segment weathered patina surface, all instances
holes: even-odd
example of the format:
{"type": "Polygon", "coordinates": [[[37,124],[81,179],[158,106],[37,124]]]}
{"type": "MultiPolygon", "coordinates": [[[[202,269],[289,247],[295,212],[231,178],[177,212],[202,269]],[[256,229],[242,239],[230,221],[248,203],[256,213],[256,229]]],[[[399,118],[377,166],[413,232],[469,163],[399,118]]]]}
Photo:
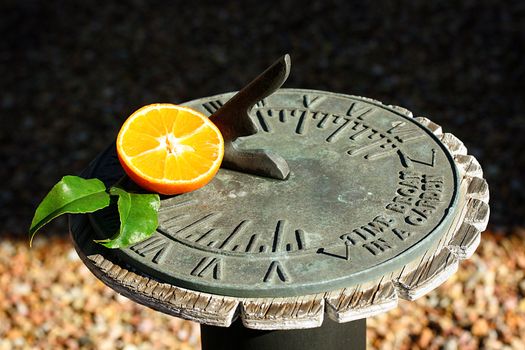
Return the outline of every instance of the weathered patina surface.
{"type": "MultiPolygon", "coordinates": [[[[114,253],[129,265],[168,283],[198,291],[237,297],[287,297],[331,291],[338,288],[355,286],[398,269],[423,253],[447,231],[456,215],[458,176],[451,154],[431,131],[417,122],[403,109],[385,106],[372,100],[312,90],[282,89],[260,102],[250,114],[262,132],[241,140],[237,145],[240,149],[266,149],[284,157],[289,164],[291,173],[285,181],[222,169],[210,184],[194,192],[162,199],[158,231],[146,241],[114,253]]],[[[111,181],[120,175],[118,161],[111,151],[95,161],[91,175],[111,181]]],[[[187,105],[209,114],[233,95],[226,94],[189,102],[187,105]]],[[[118,218],[108,213],[104,216],[92,215],[92,225],[99,235],[107,235],[118,218]]]]}

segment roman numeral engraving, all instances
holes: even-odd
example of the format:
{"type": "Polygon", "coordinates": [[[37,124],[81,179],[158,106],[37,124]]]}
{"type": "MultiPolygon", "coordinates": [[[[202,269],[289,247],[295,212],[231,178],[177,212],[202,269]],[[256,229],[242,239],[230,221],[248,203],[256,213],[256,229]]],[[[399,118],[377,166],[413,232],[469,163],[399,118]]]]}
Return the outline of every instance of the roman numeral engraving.
{"type": "Polygon", "coordinates": [[[436,150],[432,148],[431,152],[431,156],[429,156],[430,160],[419,160],[411,157],[407,155],[402,151],[398,149],[398,154],[400,158],[402,165],[407,168],[413,166],[413,163],[416,163],[431,167],[434,167],[436,158],[436,150]]]}
{"type": "MultiPolygon", "coordinates": [[[[355,141],[347,151],[349,155],[363,154],[363,158],[370,160],[374,160],[379,159],[391,154],[400,148],[399,144],[405,143],[419,139],[426,135],[416,126],[404,121],[396,121],[392,123],[390,128],[386,131],[374,129],[364,123],[365,118],[369,119],[373,112],[378,109],[373,108],[361,107],[358,103],[354,102],[350,106],[347,112],[347,116],[351,116],[353,124],[350,130],[355,132],[348,138],[352,141],[355,141]]],[[[433,157],[430,161],[422,160],[412,160],[406,157],[402,161],[407,168],[406,163],[413,161],[428,164],[434,164],[435,160],[433,157]]]]}
{"type": "MultiPolygon", "coordinates": [[[[195,221],[194,221],[175,232],[176,236],[181,237],[189,241],[215,248],[217,249],[235,251],[239,250],[241,245],[238,241],[251,223],[251,220],[243,220],[230,232],[226,231],[225,234],[220,234],[225,231],[223,229],[204,227],[199,229],[199,227],[204,226],[213,215],[214,214],[209,214],[195,221]]],[[[258,236],[255,233],[249,240],[245,248],[247,252],[253,250],[258,236]]]]}
{"type": "Polygon", "coordinates": [[[263,281],[267,283],[273,283],[278,281],[282,282],[286,282],[290,281],[288,275],[283,267],[279,261],[273,261],[269,267],[264,277],[263,281]]]}
{"type": "Polygon", "coordinates": [[[285,109],[281,109],[278,114],[279,116],[279,121],[283,123],[285,123],[287,120],[287,116],[289,113],[289,111],[285,109]]]}
{"type": "MultiPolygon", "coordinates": [[[[382,158],[396,151],[399,147],[396,142],[400,143],[409,142],[424,137],[420,130],[402,121],[395,122],[391,128],[387,130],[384,134],[377,130],[375,130],[364,124],[355,120],[351,130],[357,131],[348,138],[356,142],[346,152],[351,155],[363,154],[364,159],[374,160],[382,158]]],[[[413,160],[405,156],[401,160],[405,167],[409,167],[408,163],[413,160]]],[[[423,161],[415,160],[418,163],[423,161]]],[[[432,165],[434,161],[432,158],[432,165]]],[[[402,153],[400,156],[404,156],[402,153]]]]}
{"type": "Polygon", "coordinates": [[[258,120],[261,127],[264,132],[270,132],[270,127],[265,118],[266,116],[272,116],[272,110],[268,110],[264,111],[260,110],[257,110],[256,113],[257,120],[258,120]]]}
{"type": "Polygon", "coordinates": [[[335,120],[334,118],[334,124],[338,124],[340,123],[339,127],[331,134],[326,138],[327,143],[328,142],[332,142],[348,125],[350,121],[349,119],[343,118],[338,118],[337,115],[335,120]],[[339,120],[342,120],[342,123],[339,122],[339,120]]]}
{"type": "Polygon", "coordinates": [[[387,155],[394,153],[397,146],[390,140],[385,138],[385,142],[378,147],[378,148],[373,151],[369,152],[365,157],[365,159],[373,160],[382,158],[387,155]]]}
{"type": "Polygon", "coordinates": [[[236,237],[237,237],[243,233],[246,229],[246,227],[252,222],[249,220],[243,220],[240,224],[235,227],[235,228],[226,238],[221,244],[218,248],[221,249],[228,249],[233,243],[236,237]]]}
{"type": "Polygon", "coordinates": [[[279,220],[277,224],[276,229],[274,233],[274,238],[272,248],[272,252],[276,252],[280,251],[283,239],[284,229],[285,223],[286,225],[286,220],[279,220]]]}
{"type": "Polygon", "coordinates": [[[305,249],[305,240],[304,231],[299,229],[295,231],[295,233],[298,250],[302,250],[305,249]]]}
{"type": "MultiPolygon", "coordinates": [[[[180,222],[182,222],[186,220],[191,217],[187,214],[179,214],[177,215],[173,214],[169,219],[162,222],[162,228],[170,228],[170,229],[177,226],[180,222]]],[[[165,212],[161,213],[164,214],[164,213],[165,212]]]]}
{"type": "Polygon", "coordinates": [[[263,99],[259,101],[255,104],[255,106],[253,107],[257,108],[261,108],[265,106],[267,105],[265,104],[267,104],[265,99],[263,99]]]}
{"type": "Polygon", "coordinates": [[[196,219],[188,214],[179,215],[166,221],[161,223],[157,229],[161,234],[171,239],[177,238],[178,239],[183,238],[187,240],[202,244],[208,244],[204,241],[208,239],[214,234],[215,230],[212,226],[213,221],[220,217],[220,213],[210,213],[196,219]]]}
{"type": "Polygon", "coordinates": [[[211,277],[216,280],[220,280],[222,277],[222,260],[218,258],[208,257],[203,257],[199,262],[196,267],[192,270],[191,275],[199,277],[207,278],[211,277]]]}
{"type": "Polygon", "coordinates": [[[206,239],[206,238],[210,238],[212,235],[216,230],[215,229],[211,229],[201,234],[191,234],[185,237],[188,239],[193,240],[195,241],[193,242],[200,243],[206,239]]]}
{"type": "Polygon", "coordinates": [[[397,121],[392,123],[392,126],[386,133],[394,136],[395,139],[400,142],[405,142],[412,141],[424,137],[425,135],[420,128],[417,127],[404,121],[397,121]]]}
{"type": "Polygon", "coordinates": [[[250,238],[247,245],[245,249],[245,252],[252,252],[254,248],[258,238],[257,234],[253,234],[250,238]]]}
{"type": "Polygon", "coordinates": [[[307,120],[309,119],[309,115],[308,111],[303,111],[301,112],[298,110],[296,110],[296,114],[298,112],[300,112],[300,114],[297,124],[295,132],[300,135],[304,135],[307,130],[307,124],[308,126],[307,120]]]}
{"type": "Polygon", "coordinates": [[[165,257],[168,249],[169,244],[164,238],[160,237],[151,237],[151,238],[130,247],[130,249],[142,257],[146,257],[156,264],[161,263],[165,257]]]}
{"type": "Polygon", "coordinates": [[[210,113],[210,115],[212,114],[221,107],[222,107],[223,104],[224,103],[219,100],[213,100],[215,101],[210,101],[203,104],[204,109],[210,113]]]}
{"type": "Polygon", "coordinates": [[[309,95],[303,95],[303,103],[304,107],[309,108],[313,107],[314,105],[318,105],[326,98],[323,96],[317,96],[313,97],[309,95]]]}
{"type": "Polygon", "coordinates": [[[354,124],[351,130],[356,132],[352,134],[349,138],[351,140],[355,140],[360,136],[365,136],[366,133],[370,133],[370,131],[374,132],[368,126],[363,124],[359,122],[355,122],[354,120],[354,124]]]}
{"type": "Polygon", "coordinates": [[[346,115],[352,117],[354,117],[362,119],[364,116],[372,111],[371,107],[366,108],[368,107],[361,106],[361,104],[357,102],[353,102],[347,111],[346,115]]]}
{"type": "Polygon", "coordinates": [[[359,154],[364,153],[364,158],[367,159],[370,157],[370,154],[374,154],[376,159],[380,155],[377,153],[372,153],[371,151],[380,146],[388,142],[388,140],[385,140],[385,137],[379,134],[374,133],[368,137],[367,143],[357,143],[357,142],[346,152],[350,155],[355,155],[359,154]]]}
{"type": "Polygon", "coordinates": [[[253,234],[250,238],[245,251],[248,252],[248,251],[262,253],[279,253],[284,251],[291,252],[306,249],[306,243],[305,232],[300,229],[293,230],[287,229],[288,224],[288,220],[278,220],[272,237],[267,237],[272,239],[271,240],[268,245],[263,242],[256,249],[256,243],[259,238],[257,234],[253,234]]]}
{"type": "Polygon", "coordinates": [[[313,115],[313,119],[320,119],[320,120],[317,125],[317,128],[322,129],[326,127],[326,124],[331,114],[325,114],[318,112],[317,113],[313,115]]]}
{"type": "Polygon", "coordinates": [[[194,221],[193,221],[176,231],[176,234],[181,234],[197,228],[202,226],[207,223],[213,219],[217,218],[221,215],[218,213],[210,213],[194,221]]]}

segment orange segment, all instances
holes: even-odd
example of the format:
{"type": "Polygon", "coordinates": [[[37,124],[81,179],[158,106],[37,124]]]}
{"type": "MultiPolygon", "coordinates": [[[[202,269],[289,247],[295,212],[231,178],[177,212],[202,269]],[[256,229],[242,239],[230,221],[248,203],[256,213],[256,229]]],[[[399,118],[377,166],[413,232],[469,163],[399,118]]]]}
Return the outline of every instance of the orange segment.
{"type": "Polygon", "coordinates": [[[130,178],[145,189],[164,194],[177,194],[191,191],[200,188],[209,182],[218,171],[224,154],[224,144],[222,136],[217,127],[204,115],[187,107],[170,104],[153,104],[144,107],[133,113],[124,123],[117,137],[117,153],[122,166],[130,178]]]}

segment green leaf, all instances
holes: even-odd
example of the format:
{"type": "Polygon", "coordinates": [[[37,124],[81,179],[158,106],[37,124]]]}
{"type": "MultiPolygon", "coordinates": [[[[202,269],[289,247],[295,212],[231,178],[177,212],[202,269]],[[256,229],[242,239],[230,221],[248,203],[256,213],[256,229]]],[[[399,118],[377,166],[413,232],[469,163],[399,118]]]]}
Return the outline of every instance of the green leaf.
{"type": "Polygon", "coordinates": [[[124,248],[144,240],[151,236],[155,231],[158,225],[158,212],[160,205],[160,199],[158,194],[144,194],[130,193],[119,187],[112,187],[109,194],[118,196],[118,208],[120,220],[120,229],[118,234],[109,239],[94,241],[103,245],[108,248],[124,248]]]}
{"type": "Polygon", "coordinates": [[[37,208],[29,230],[30,236],[30,246],[37,231],[43,226],[53,219],[63,214],[70,213],[90,213],[110,205],[110,196],[106,191],[105,185],[99,179],[86,179],[75,176],[64,176],[51,190],[42,201],[37,208]]]}

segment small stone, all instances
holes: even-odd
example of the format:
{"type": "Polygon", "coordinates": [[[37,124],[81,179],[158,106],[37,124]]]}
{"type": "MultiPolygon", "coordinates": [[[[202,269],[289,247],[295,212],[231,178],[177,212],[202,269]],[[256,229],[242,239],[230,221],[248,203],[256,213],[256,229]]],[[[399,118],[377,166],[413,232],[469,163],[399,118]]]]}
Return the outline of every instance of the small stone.
{"type": "Polygon", "coordinates": [[[154,324],[151,320],[147,319],[143,319],[139,324],[137,328],[139,332],[147,334],[153,331],[153,330],[155,326],[154,324]]]}
{"type": "Polygon", "coordinates": [[[522,340],[518,338],[513,338],[511,342],[511,345],[513,349],[525,349],[525,342],[522,340]]]}
{"type": "Polygon", "coordinates": [[[80,259],[78,255],[75,250],[76,249],[70,249],[68,252],[67,256],[68,260],[72,262],[75,261],[79,261],[80,259]]]}
{"type": "Polygon", "coordinates": [[[432,330],[431,330],[428,328],[424,328],[418,341],[418,345],[422,348],[427,348],[429,345],[434,335],[433,334],[432,330]]]}
{"type": "Polygon", "coordinates": [[[523,255],[518,255],[516,259],[517,264],[520,269],[525,269],[525,255],[521,254],[523,255]]]}
{"type": "Polygon", "coordinates": [[[525,313],[525,298],[522,298],[519,302],[518,306],[518,310],[523,313],[525,313]]]}
{"type": "Polygon", "coordinates": [[[471,330],[473,335],[480,337],[483,337],[487,335],[489,331],[489,326],[488,322],[484,319],[482,318],[478,318],[474,323],[471,330]]]}
{"type": "Polygon", "coordinates": [[[446,340],[443,347],[444,350],[457,350],[458,348],[458,343],[456,339],[452,338],[447,340],[446,340]]]}
{"type": "Polygon", "coordinates": [[[14,283],[12,287],[12,292],[13,294],[22,295],[20,296],[28,295],[31,291],[31,286],[27,283],[14,283]]]}
{"type": "Polygon", "coordinates": [[[519,282],[519,289],[522,295],[525,295],[525,279],[524,279],[519,282]]]}
{"type": "Polygon", "coordinates": [[[445,335],[447,334],[453,329],[454,325],[453,321],[449,318],[445,317],[441,317],[443,318],[439,319],[439,325],[443,331],[443,332],[445,335]]]}

